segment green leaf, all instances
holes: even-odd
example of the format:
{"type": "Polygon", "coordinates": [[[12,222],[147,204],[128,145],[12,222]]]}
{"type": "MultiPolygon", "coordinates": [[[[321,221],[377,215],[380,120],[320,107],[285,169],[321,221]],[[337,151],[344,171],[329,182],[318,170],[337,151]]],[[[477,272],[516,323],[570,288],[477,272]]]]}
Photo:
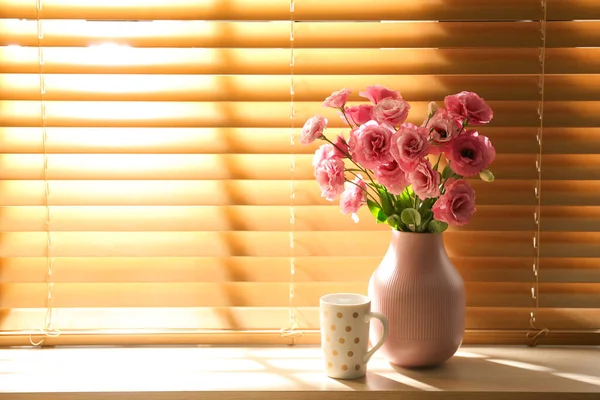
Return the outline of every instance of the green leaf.
{"type": "Polygon", "coordinates": [[[445,167],[442,173],[442,178],[445,180],[454,176],[456,174],[452,170],[450,166],[450,163],[448,163],[445,167]]]}
{"type": "Polygon", "coordinates": [[[392,215],[394,212],[394,207],[390,199],[390,195],[389,194],[385,189],[379,188],[378,191],[384,213],[387,215],[392,215]]]}
{"type": "Polygon", "coordinates": [[[387,217],[386,216],[377,203],[369,199],[367,199],[367,205],[372,215],[376,218],[378,224],[379,223],[383,223],[385,222],[387,217]]]}
{"type": "Polygon", "coordinates": [[[448,227],[448,224],[444,222],[435,220],[431,220],[428,225],[428,229],[430,232],[437,233],[441,233],[445,231],[448,227]]]}
{"type": "Polygon", "coordinates": [[[413,208],[405,208],[401,214],[401,218],[402,222],[406,224],[411,230],[415,231],[421,222],[421,216],[417,210],[413,208]]]}
{"type": "Polygon", "coordinates": [[[388,217],[386,221],[389,226],[395,229],[399,229],[397,228],[402,225],[402,223],[401,218],[396,214],[394,214],[389,217],[388,217]]]}
{"type": "Polygon", "coordinates": [[[401,194],[397,196],[399,205],[400,205],[400,209],[409,208],[413,207],[413,203],[412,196],[414,193],[411,186],[407,186],[401,194]]]}
{"type": "Polygon", "coordinates": [[[422,221],[418,228],[418,232],[424,232],[427,228],[429,223],[433,218],[433,213],[431,210],[427,210],[423,213],[422,217],[422,221]]]}

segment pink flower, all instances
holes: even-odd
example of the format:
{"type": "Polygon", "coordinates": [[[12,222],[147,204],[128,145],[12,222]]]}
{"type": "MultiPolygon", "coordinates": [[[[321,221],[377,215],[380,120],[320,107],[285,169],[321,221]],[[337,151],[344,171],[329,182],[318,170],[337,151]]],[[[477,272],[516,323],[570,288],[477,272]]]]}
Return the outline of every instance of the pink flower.
{"type": "Polygon", "coordinates": [[[451,161],[451,169],[458,174],[467,177],[475,175],[488,167],[495,160],[496,151],[488,138],[479,134],[474,130],[469,130],[460,135],[451,145],[451,149],[446,153],[446,157],[451,161]]]}
{"type": "Polygon", "coordinates": [[[466,180],[455,180],[451,177],[446,183],[446,191],[435,203],[432,209],[435,219],[439,221],[445,222],[453,226],[459,226],[467,224],[476,210],[475,203],[475,192],[466,180]]]}
{"type": "Polygon", "coordinates": [[[380,125],[375,121],[370,121],[356,129],[350,134],[349,145],[350,152],[354,161],[369,169],[373,169],[380,165],[386,164],[393,160],[393,158],[390,152],[390,147],[393,129],[386,125],[380,125]]]}
{"type": "Polygon", "coordinates": [[[345,179],[344,170],[344,163],[339,157],[333,157],[329,158],[325,158],[315,169],[315,176],[321,190],[321,196],[332,202],[337,196],[343,192],[345,179]]]}
{"type": "Polygon", "coordinates": [[[426,126],[427,130],[431,132],[429,136],[433,144],[438,146],[438,151],[442,152],[448,150],[448,143],[456,138],[462,128],[461,123],[455,119],[452,115],[450,115],[446,109],[440,109],[430,119],[426,126]]]}
{"type": "Polygon", "coordinates": [[[352,219],[356,222],[358,222],[358,217],[356,214],[362,205],[366,203],[366,183],[360,176],[354,179],[354,184],[346,183],[346,187],[340,198],[340,206],[342,214],[353,214],[352,219]]]}
{"type": "Polygon", "coordinates": [[[482,98],[475,93],[464,91],[457,94],[446,97],[444,101],[446,107],[450,113],[461,118],[461,124],[463,119],[467,118],[470,124],[475,125],[480,125],[489,123],[493,117],[493,111],[482,98]]]}
{"type": "Polygon", "coordinates": [[[315,169],[325,160],[336,156],[336,152],[334,146],[328,143],[320,146],[315,152],[313,159],[312,164],[315,169]]]}
{"type": "Polygon", "coordinates": [[[410,104],[402,99],[386,98],[377,103],[373,110],[373,119],[380,123],[387,123],[393,126],[395,126],[405,121],[408,115],[410,108],[410,104]]]}
{"type": "Polygon", "coordinates": [[[405,172],[401,170],[397,162],[394,160],[388,164],[379,166],[374,170],[375,176],[380,184],[384,185],[390,193],[399,195],[410,183],[405,172]]]}
{"type": "Polygon", "coordinates": [[[323,132],[327,124],[327,119],[323,117],[319,116],[314,116],[306,121],[302,129],[301,134],[301,143],[305,144],[309,144],[313,142],[317,139],[323,136],[323,132]]]}
{"type": "MultiPolygon", "coordinates": [[[[350,121],[356,125],[361,125],[371,120],[373,113],[373,105],[369,104],[363,104],[359,105],[351,106],[345,108],[345,112],[347,117],[350,121]]],[[[343,121],[347,123],[344,117],[342,117],[343,121]]]]}
{"type": "Polygon", "coordinates": [[[345,139],[342,135],[338,135],[335,140],[334,142],[333,151],[334,156],[342,158],[346,158],[349,153],[349,150],[348,145],[345,139]]]}
{"type": "Polygon", "coordinates": [[[412,172],[428,153],[429,149],[429,143],[427,137],[428,130],[422,127],[418,127],[411,123],[404,123],[394,134],[392,138],[391,153],[393,157],[397,162],[402,170],[406,172],[412,172]]]}
{"type": "Polygon", "coordinates": [[[440,186],[440,176],[438,172],[433,170],[431,164],[428,160],[424,160],[423,162],[419,163],[415,169],[407,175],[412,186],[412,189],[417,196],[423,200],[429,197],[438,197],[440,194],[439,184],[440,186]]]}
{"type": "Polygon", "coordinates": [[[351,90],[345,88],[338,91],[333,92],[330,96],[326,98],[323,104],[324,107],[338,108],[342,108],[345,106],[347,99],[351,92],[351,90]]]}
{"type": "Polygon", "coordinates": [[[359,95],[368,99],[375,104],[379,103],[383,99],[387,98],[398,99],[403,99],[399,92],[386,88],[380,85],[368,86],[365,91],[360,91],[359,95]]]}

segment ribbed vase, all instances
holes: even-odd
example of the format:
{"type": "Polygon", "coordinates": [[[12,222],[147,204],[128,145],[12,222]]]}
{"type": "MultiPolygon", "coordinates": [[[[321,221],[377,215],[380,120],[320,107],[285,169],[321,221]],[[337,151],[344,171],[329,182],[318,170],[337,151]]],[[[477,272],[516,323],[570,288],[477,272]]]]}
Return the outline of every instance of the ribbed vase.
{"type": "MultiPolygon", "coordinates": [[[[389,336],[380,351],[390,363],[405,367],[422,367],[438,365],[452,357],[461,344],[465,327],[465,314],[466,310],[464,282],[452,264],[445,250],[442,234],[416,233],[401,232],[393,230],[391,243],[383,260],[370,279],[369,288],[369,296],[372,300],[372,310],[386,316],[389,322],[389,336]]],[[[381,334],[381,325],[371,323],[371,337],[375,341],[381,334]]]]}

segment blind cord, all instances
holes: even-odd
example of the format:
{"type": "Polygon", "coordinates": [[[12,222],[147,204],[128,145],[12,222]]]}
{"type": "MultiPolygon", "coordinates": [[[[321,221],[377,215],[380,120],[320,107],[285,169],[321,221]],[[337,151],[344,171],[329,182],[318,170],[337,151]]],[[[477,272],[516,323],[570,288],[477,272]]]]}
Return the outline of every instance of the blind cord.
{"type": "Polygon", "coordinates": [[[46,240],[46,312],[44,320],[44,327],[38,330],[42,338],[37,341],[33,339],[37,332],[32,332],[29,336],[30,343],[34,346],[42,346],[47,337],[55,337],[60,335],[60,331],[53,328],[53,265],[54,261],[52,257],[52,241],[50,225],[51,213],[49,202],[50,189],[48,181],[47,131],[46,126],[45,80],[43,68],[44,62],[44,51],[41,42],[44,36],[42,20],[40,13],[42,9],[42,0],[36,0],[36,7],[37,29],[38,60],[40,92],[40,110],[42,133],[43,159],[44,195],[46,240]]]}
{"type": "Polygon", "coordinates": [[[302,332],[297,330],[298,325],[296,311],[294,304],[295,290],[295,275],[296,271],[295,264],[295,238],[294,234],[295,228],[295,184],[294,180],[295,176],[295,123],[295,116],[294,99],[295,95],[294,80],[294,66],[295,62],[294,47],[294,0],[290,0],[290,34],[289,38],[290,46],[290,114],[290,193],[290,227],[289,238],[290,256],[289,260],[290,264],[289,301],[288,305],[289,309],[289,326],[281,330],[282,336],[291,338],[291,344],[295,344],[296,338],[302,336],[302,332]]]}
{"type": "Polygon", "coordinates": [[[534,191],[536,202],[534,213],[535,230],[533,240],[534,256],[533,271],[533,280],[531,290],[531,295],[534,306],[530,313],[530,330],[526,335],[530,346],[536,346],[541,338],[545,337],[550,331],[546,328],[541,329],[536,326],[536,314],[539,308],[539,288],[540,254],[541,222],[541,207],[542,163],[542,144],[544,107],[545,65],[545,58],[546,38],[547,34],[546,27],[547,0],[541,0],[542,17],[540,21],[540,27],[541,43],[539,59],[540,65],[540,75],[538,85],[538,89],[540,96],[538,107],[539,126],[537,132],[536,138],[538,146],[538,153],[536,159],[536,168],[537,176],[536,185],[534,191]]]}

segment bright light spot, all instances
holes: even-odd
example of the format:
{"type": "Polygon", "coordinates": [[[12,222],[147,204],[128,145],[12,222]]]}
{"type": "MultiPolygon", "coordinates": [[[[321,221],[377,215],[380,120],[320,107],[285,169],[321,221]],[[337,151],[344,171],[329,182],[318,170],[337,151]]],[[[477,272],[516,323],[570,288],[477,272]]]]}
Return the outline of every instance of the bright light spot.
{"type": "Polygon", "coordinates": [[[393,368],[388,361],[382,358],[378,357],[374,357],[369,361],[368,366],[368,370],[371,371],[386,371],[392,372],[393,368]]]}
{"type": "Polygon", "coordinates": [[[598,386],[600,386],[600,377],[591,376],[587,375],[570,373],[553,373],[553,375],[568,379],[575,380],[581,382],[598,386]]]}
{"type": "Polygon", "coordinates": [[[110,65],[123,64],[123,60],[126,59],[132,48],[131,46],[112,43],[106,43],[104,44],[88,46],[87,60],[89,64],[110,65]]]}
{"type": "Polygon", "coordinates": [[[321,370],[323,367],[323,363],[322,359],[274,359],[272,360],[266,360],[266,363],[275,368],[284,370],[303,371],[308,371],[321,370]]]}
{"type": "Polygon", "coordinates": [[[514,367],[533,371],[544,372],[549,372],[553,371],[553,369],[546,367],[527,363],[509,360],[495,359],[490,359],[486,361],[488,361],[500,364],[514,367]]]}
{"type": "MultiPolygon", "coordinates": [[[[408,20],[380,20],[381,23],[414,23],[414,21],[408,20]]],[[[436,23],[440,21],[428,20],[420,20],[419,23],[436,23]]]]}
{"type": "Polygon", "coordinates": [[[456,357],[471,358],[487,358],[487,356],[475,353],[459,350],[455,354],[456,357]]]}
{"type": "Polygon", "coordinates": [[[121,50],[125,49],[129,49],[132,47],[131,46],[113,43],[102,43],[104,44],[95,45],[91,45],[87,48],[94,49],[97,51],[105,51],[110,50],[112,51],[121,49],[121,50]]]}
{"type": "Polygon", "coordinates": [[[291,375],[294,381],[300,381],[308,386],[312,388],[323,390],[352,390],[350,387],[340,381],[327,377],[326,372],[307,372],[295,373],[291,375]]]}
{"type": "Polygon", "coordinates": [[[388,373],[377,373],[381,376],[420,390],[429,391],[441,391],[443,390],[412,378],[408,377],[397,372],[390,372],[388,373]]]}
{"type": "Polygon", "coordinates": [[[251,349],[247,351],[247,354],[252,357],[268,359],[317,359],[322,359],[323,351],[321,348],[313,347],[306,347],[300,351],[296,348],[259,349],[251,349]]]}
{"type": "Polygon", "coordinates": [[[19,49],[23,48],[23,46],[12,44],[6,46],[7,49],[19,49]]]}

